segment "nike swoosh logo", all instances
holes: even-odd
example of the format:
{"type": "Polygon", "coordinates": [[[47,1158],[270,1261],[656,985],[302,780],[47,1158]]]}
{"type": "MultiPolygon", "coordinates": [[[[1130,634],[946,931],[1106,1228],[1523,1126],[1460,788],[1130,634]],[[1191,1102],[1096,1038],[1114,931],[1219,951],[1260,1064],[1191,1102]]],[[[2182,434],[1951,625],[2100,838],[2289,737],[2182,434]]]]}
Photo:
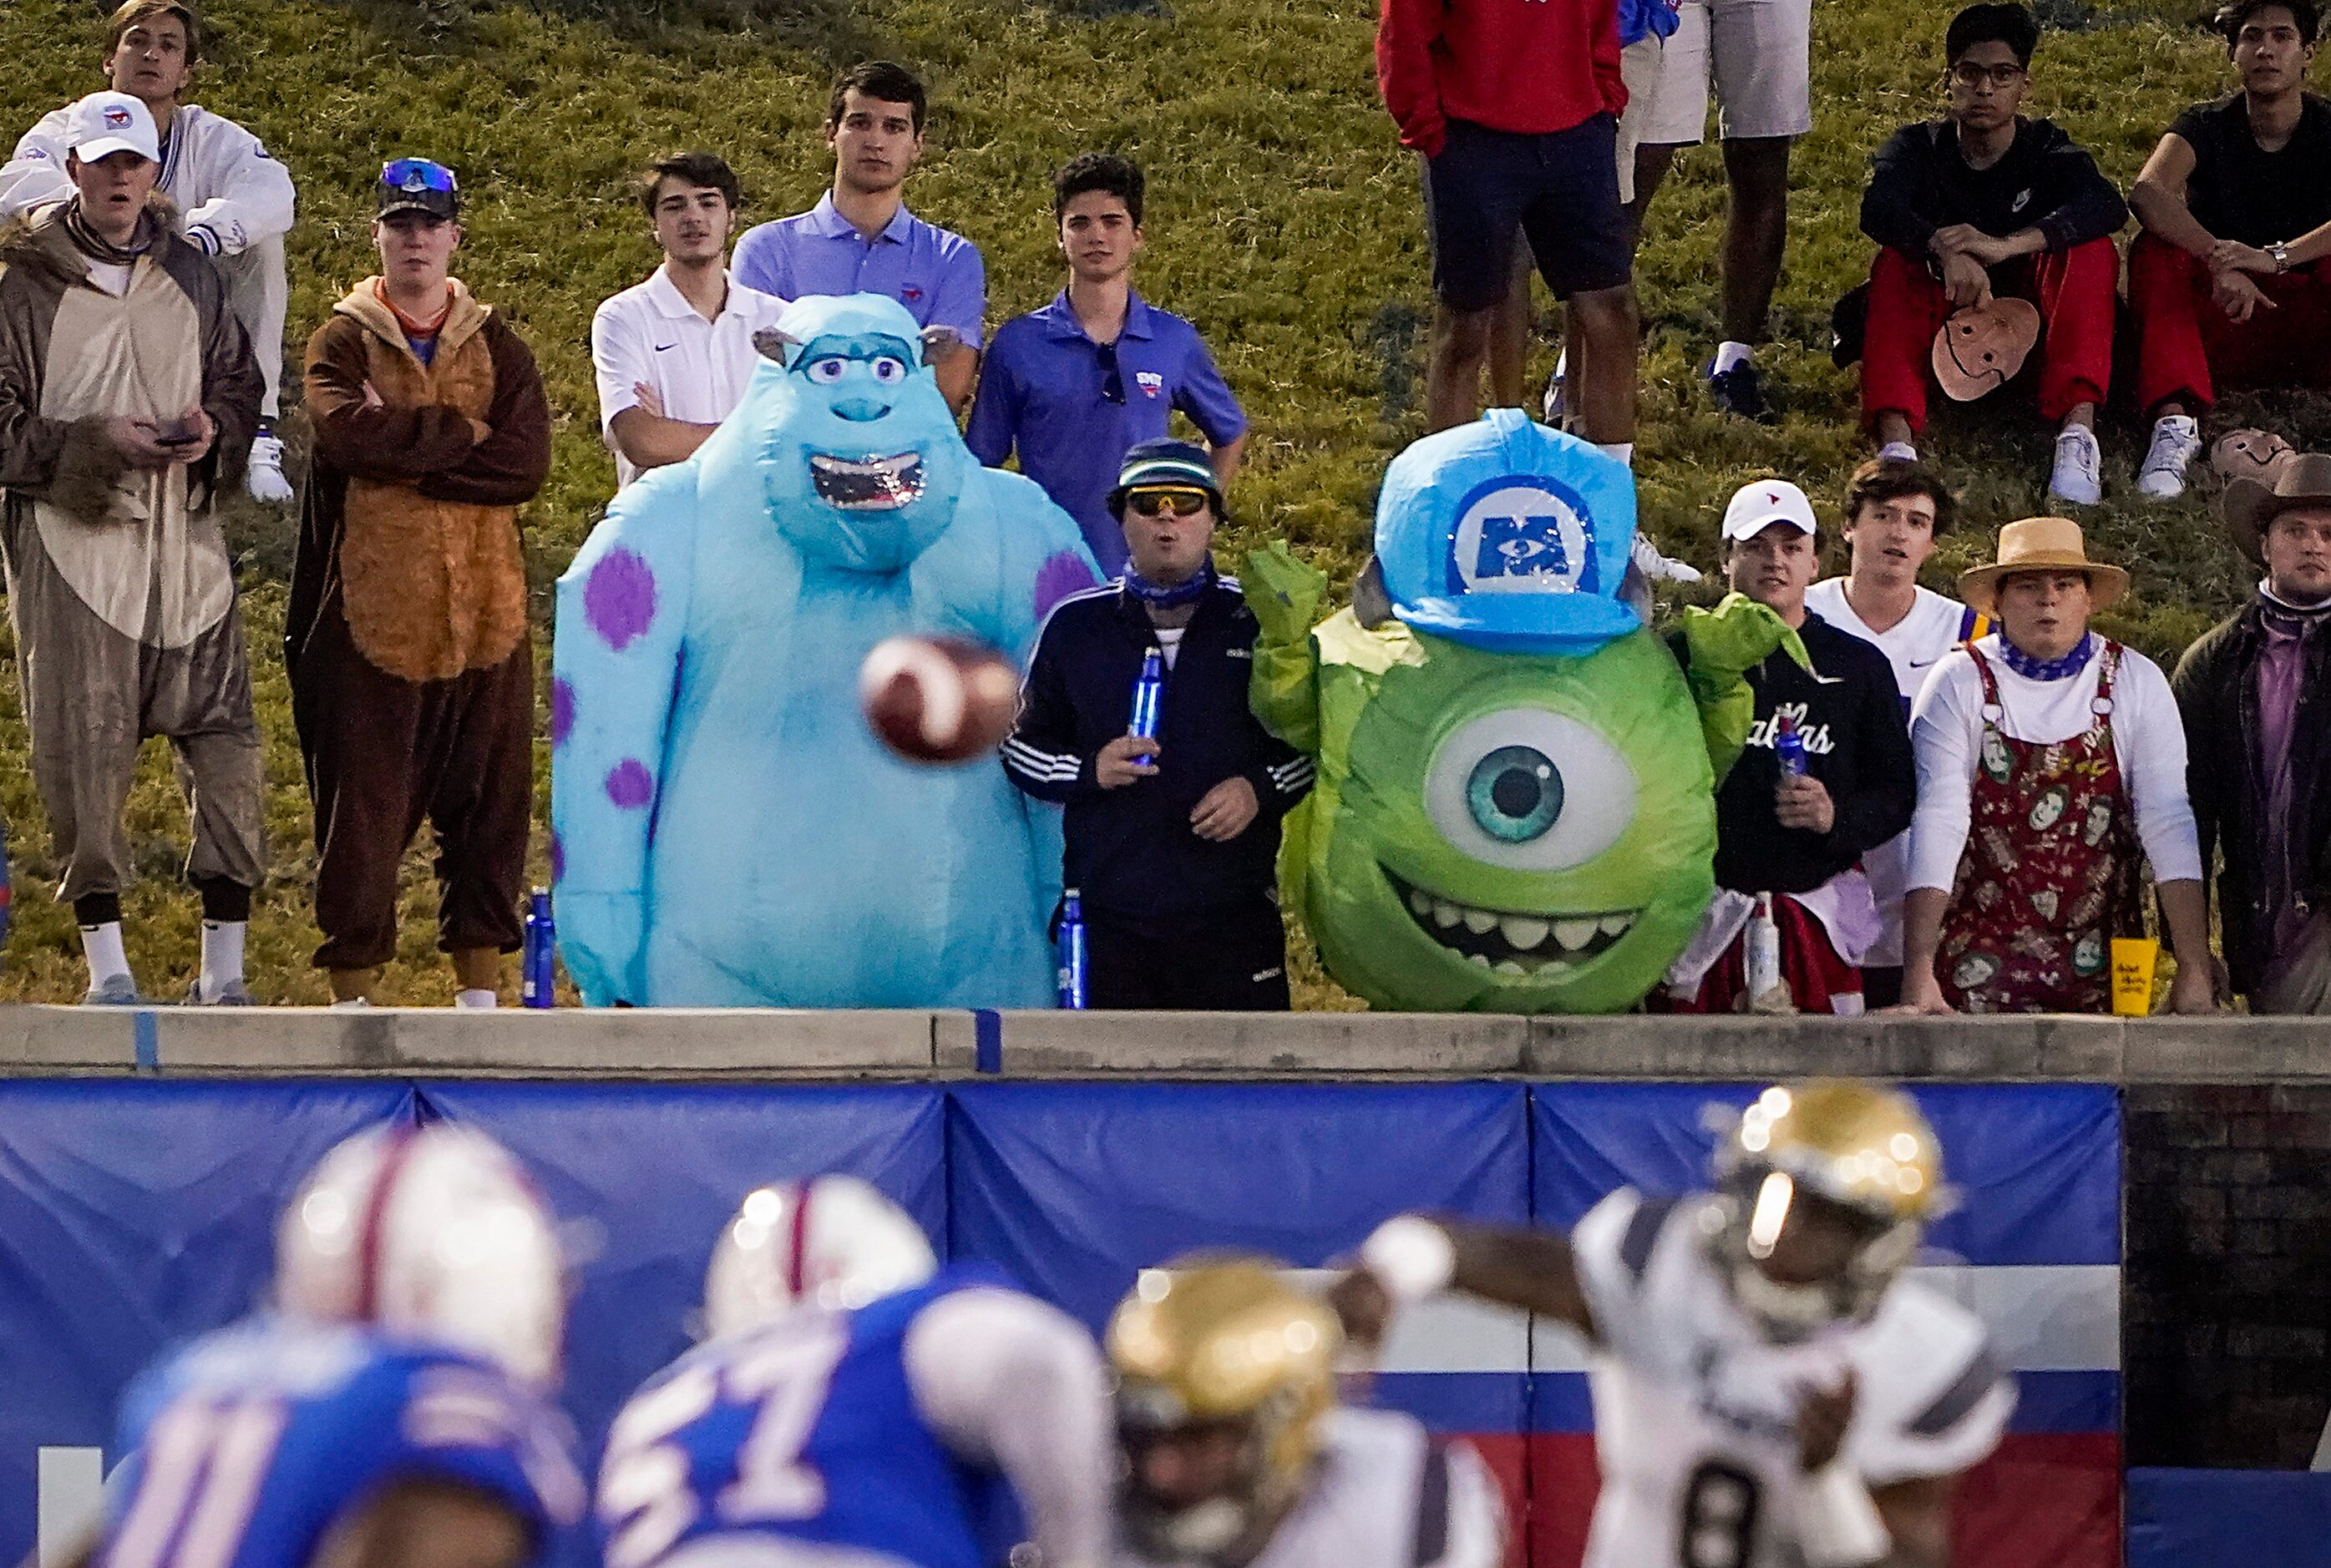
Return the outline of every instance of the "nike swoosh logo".
{"type": "Polygon", "coordinates": [[[1910,660],[1910,668],[1920,669],[1928,667],[1938,661],[1937,658],[1926,660],[1910,660]]]}
{"type": "Polygon", "coordinates": [[[671,348],[678,347],[676,343],[672,345],[662,345],[655,346],[655,351],[659,353],[669,351],[671,348]]]}

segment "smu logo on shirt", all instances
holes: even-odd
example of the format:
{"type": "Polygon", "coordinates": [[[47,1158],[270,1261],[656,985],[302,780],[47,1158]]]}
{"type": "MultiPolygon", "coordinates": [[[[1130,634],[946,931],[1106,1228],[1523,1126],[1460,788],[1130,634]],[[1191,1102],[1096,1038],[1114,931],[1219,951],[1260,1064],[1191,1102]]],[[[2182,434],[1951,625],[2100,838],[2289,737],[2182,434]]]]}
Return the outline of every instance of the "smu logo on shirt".
{"type": "Polygon", "coordinates": [[[1833,743],[1828,724],[1808,725],[1808,704],[1800,702],[1777,704],[1773,714],[1756,720],[1748,732],[1746,746],[1773,748],[1777,720],[1783,713],[1793,719],[1798,735],[1808,755],[1826,755],[1833,750],[1833,743]]]}
{"type": "Polygon", "coordinates": [[[1597,593],[1599,586],[1593,525],[1585,508],[1567,488],[1557,481],[1537,477],[1508,476],[1489,481],[1466,499],[1451,538],[1447,587],[1450,593],[1532,594],[1597,593]]]}
{"type": "Polygon", "coordinates": [[[1161,394],[1163,388],[1163,379],[1162,373],[1148,371],[1136,372],[1136,382],[1146,397],[1155,399],[1161,394]]]}

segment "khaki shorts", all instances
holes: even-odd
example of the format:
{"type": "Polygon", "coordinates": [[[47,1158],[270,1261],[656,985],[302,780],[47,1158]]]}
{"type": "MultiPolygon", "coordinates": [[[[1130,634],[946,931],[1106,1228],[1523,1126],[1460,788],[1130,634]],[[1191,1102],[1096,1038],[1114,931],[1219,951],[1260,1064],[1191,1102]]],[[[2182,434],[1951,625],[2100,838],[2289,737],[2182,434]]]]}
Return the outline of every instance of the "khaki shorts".
{"type": "Polygon", "coordinates": [[[1799,137],[1812,129],[1809,62],[1811,0],[1683,0],[1678,30],[1664,42],[1664,57],[1636,140],[1647,145],[1688,145],[1703,140],[1711,81],[1718,109],[1718,134],[1723,140],[1799,137]]]}
{"type": "Polygon", "coordinates": [[[1651,34],[1622,50],[1622,79],[1628,93],[1628,103],[1617,127],[1617,169],[1619,201],[1622,206],[1632,204],[1635,197],[1634,171],[1636,147],[1643,141],[1640,132],[1659,101],[1659,91],[1664,71],[1665,40],[1651,34]]]}

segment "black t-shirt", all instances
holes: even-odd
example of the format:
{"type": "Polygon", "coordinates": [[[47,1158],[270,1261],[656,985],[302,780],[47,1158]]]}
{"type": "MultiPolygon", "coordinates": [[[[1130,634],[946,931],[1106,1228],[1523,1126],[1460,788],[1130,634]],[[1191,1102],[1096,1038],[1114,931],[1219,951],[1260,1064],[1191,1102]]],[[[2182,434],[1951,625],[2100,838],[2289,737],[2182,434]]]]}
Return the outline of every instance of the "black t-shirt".
{"type": "Polygon", "coordinates": [[[2099,172],[2091,156],[2050,119],[2021,120],[2007,152],[1990,168],[1976,169],[1965,160],[1954,121],[1945,119],[1904,127],[1876,153],[1860,214],[1863,232],[1879,243],[1925,261],[1936,227],[1965,223],[1997,238],[2036,226],[2054,252],[2115,233],[2126,222],[2127,211],[2119,193],[2099,172]]]}
{"type": "MultiPolygon", "coordinates": [[[[1713,870],[1719,888],[1746,892],[1809,892],[1855,864],[1864,853],[1907,829],[1917,800],[1915,763],[1892,665],[1880,650],[1808,613],[1799,632],[1818,676],[1803,671],[1784,651],[1776,651],[1746,676],[1754,694],[1754,721],[1743,753],[1717,791],[1717,844],[1713,870]],[[1790,709],[1808,754],[1809,771],[1832,794],[1835,820],[1827,834],[1782,827],[1774,813],[1780,767],[1773,746],[1776,714],[1784,704],[1790,709]]],[[[1679,660],[1688,657],[1680,632],[1670,639],[1679,660]]]]}
{"type": "Polygon", "coordinates": [[[2194,219],[2214,237],[2257,247],[2297,238],[2331,220],[2331,103],[2312,94],[2304,95],[2300,119],[2288,142],[2278,152],[2262,151],[2251,135],[2246,96],[2239,92],[2212,103],[2194,106],[2179,116],[2169,129],[2193,147],[2197,162],[2187,184],[2186,203],[2194,219]]]}

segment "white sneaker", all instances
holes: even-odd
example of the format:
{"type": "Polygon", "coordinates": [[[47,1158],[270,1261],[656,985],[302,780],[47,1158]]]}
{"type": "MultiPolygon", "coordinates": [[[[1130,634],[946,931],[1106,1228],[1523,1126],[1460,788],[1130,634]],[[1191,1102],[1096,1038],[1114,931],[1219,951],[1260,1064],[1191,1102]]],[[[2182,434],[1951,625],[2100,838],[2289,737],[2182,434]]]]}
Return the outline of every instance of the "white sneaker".
{"type": "Polygon", "coordinates": [[[2057,435],[2048,496],[2075,506],[2094,506],[2101,501],[2100,450],[2093,430],[2078,425],[2066,427],[2057,435]]]}
{"type": "Polygon", "coordinates": [[[270,433],[262,433],[255,437],[249,455],[246,475],[246,490],[252,499],[270,505],[288,505],[294,499],[294,491],[283,470],[283,445],[280,439],[270,433]]]}
{"type": "Polygon", "coordinates": [[[2201,446],[2196,417],[2173,414],[2155,421],[2148,449],[2137,476],[2139,493],[2151,499],[2164,500],[2181,496],[2186,489],[2185,471],[2201,446]]]}
{"type": "Polygon", "coordinates": [[[1702,580],[1703,574],[1687,563],[1664,556],[1654,543],[1639,529],[1631,545],[1631,559],[1647,581],[1664,581],[1680,584],[1694,584],[1702,580]]]}
{"type": "Polygon", "coordinates": [[[1553,429],[1563,429],[1565,412],[1565,375],[1558,369],[1550,377],[1544,390],[1541,402],[1543,423],[1553,429]]]}

